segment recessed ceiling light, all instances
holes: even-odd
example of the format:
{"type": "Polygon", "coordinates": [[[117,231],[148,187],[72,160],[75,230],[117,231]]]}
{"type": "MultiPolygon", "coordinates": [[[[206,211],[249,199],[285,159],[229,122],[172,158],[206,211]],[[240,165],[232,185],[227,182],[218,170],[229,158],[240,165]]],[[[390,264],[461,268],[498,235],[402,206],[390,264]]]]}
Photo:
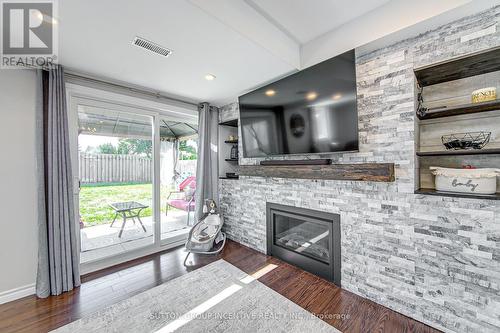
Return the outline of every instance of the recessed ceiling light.
{"type": "Polygon", "coordinates": [[[276,91],[271,89],[270,89],[266,91],[265,94],[265,95],[270,97],[275,95],[276,93],[276,91]]]}
{"type": "Polygon", "coordinates": [[[216,77],[215,75],[211,74],[206,74],[205,77],[205,79],[209,81],[213,81],[216,77]]]}
{"type": "Polygon", "coordinates": [[[334,100],[338,100],[343,96],[340,94],[336,94],[331,98],[334,100]]]}
{"type": "Polygon", "coordinates": [[[315,92],[309,92],[308,94],[307,92],[306,99],[310,101],[311,101],[316,99],[317,97],[317,93],[315,92]]]}

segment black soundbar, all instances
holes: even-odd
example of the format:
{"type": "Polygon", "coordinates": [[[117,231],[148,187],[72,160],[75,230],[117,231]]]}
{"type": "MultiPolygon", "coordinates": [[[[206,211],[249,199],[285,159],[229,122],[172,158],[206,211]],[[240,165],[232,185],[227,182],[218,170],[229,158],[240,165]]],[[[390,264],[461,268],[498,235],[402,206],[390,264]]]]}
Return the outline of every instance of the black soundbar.
{"type": "Polygon", "coordinates": [[[332,160],[330,159],[312,159],[310,160],[265,160],[260,162],[260,165],[265,166],[290,166],[311,165],[328,165],[332,164],[332,160]]]}

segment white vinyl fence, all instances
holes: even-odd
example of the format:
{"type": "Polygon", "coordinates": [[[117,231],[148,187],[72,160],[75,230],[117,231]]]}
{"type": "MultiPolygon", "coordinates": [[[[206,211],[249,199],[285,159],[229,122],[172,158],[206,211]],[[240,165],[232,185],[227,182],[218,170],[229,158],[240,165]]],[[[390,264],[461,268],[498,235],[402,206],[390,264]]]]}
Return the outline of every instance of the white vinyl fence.
{"type": "MultiPolygon", "coordinates": [[[[81,152],[79,155],[79,176],[81,184],[110,183],[128,183],[132,182],[143,183],[148,183],[152,182],[152,159],[145,156],[112,154],[90,154],[81,152]]],[[[177,166],[177,171],[183,176],[194,175],[196,172],[196,160],[179,160],[177,166]]],[[[163,157],[160,164],[162,164],[161,173],[169,174],[173,174],[173,164],[168,163],[163,157]]],[[[170,181],[171,175],[168,179],[170,181]]]]}
{"type": "Polygon", "coordinates": [[[106,154],[95,154],[79,153],[79,176],[82,184],[97,183],[123,183],[134,182],[147,183],[152,181],[152,159],[144,156],[132,155],[106,154]]]}

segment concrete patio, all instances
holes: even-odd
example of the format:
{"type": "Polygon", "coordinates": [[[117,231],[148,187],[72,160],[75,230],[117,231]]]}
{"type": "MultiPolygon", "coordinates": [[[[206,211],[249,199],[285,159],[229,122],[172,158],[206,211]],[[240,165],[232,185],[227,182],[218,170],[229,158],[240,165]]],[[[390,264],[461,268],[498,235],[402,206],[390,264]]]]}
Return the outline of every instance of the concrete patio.
{"type": "MultiPolygon", "coordinates": [[[[148,217],[140,217],[146,229],[146,233],[142,228],[138,222],[134,223],[131,219],[127,219],[122,236],[118,237],[119,232],[122,225],[122,220],[118,218],[111,228],[111,221],[108,223],[84,228],[80,230],[81,242],[81,262],[83,263],[118,254],[137,248],[149,245],[153,243],[153,234],[154,228],[152,215],[148,217]]],[[[187,233],[191,228],[186,225],[187,219],[187,213],[180,210],[170,210],[167,217],[162,213],[161,220],[161,239],[167,238],[173,234],[177,235],[183,232],[187,233]]],[[[194,213],[192,211],[191,219],[194,213]]]]}

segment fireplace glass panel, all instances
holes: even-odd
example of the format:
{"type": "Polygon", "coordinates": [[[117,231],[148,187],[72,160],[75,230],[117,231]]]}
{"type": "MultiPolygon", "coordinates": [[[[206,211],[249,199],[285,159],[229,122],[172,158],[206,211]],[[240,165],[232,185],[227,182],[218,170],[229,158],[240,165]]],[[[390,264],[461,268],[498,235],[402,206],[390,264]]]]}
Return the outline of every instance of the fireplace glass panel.
{"type": "Polygon", "coordinates": [[[274,228],[274,237],[273,241],[275,245],[279,246],[326,263],[330,263],[330,232],[328,226],[321,223],[315,223],[291,217],[275,214],[273,226],[274,228]]]}

